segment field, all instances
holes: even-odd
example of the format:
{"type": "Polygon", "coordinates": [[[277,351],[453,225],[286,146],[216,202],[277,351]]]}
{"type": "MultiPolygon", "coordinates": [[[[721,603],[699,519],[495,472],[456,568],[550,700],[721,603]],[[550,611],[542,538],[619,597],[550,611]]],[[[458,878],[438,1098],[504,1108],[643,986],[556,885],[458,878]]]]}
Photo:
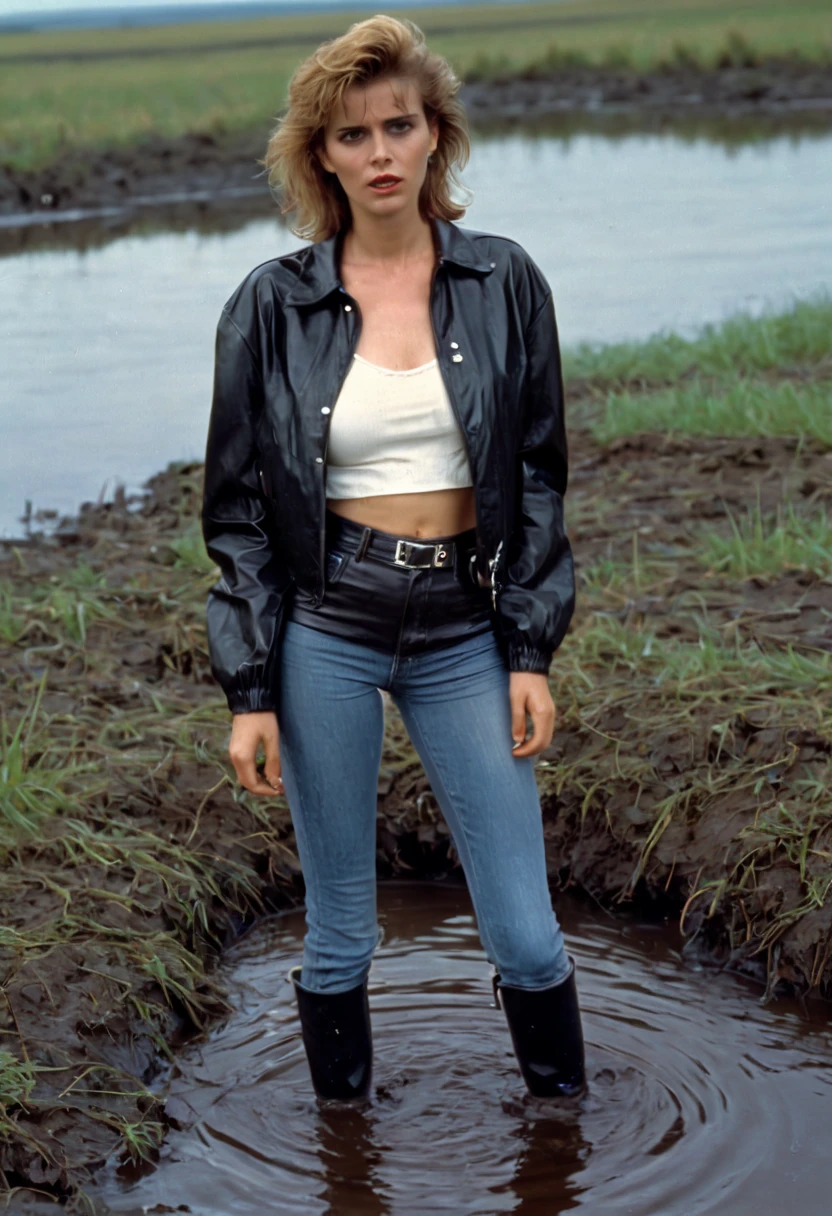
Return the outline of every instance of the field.
{"type": "MultiPolygon", "coordinates": [[[[579,565],[579,610],[550,673],[560,723],[538,766],[552,885],[584,891],[608,907],[679,918],[692,955],[755,976],[767,1000],[783,989],[832,997],[832,763],[832,300],[821,297],[779,314],[735,318],[689,342],[667,334],[637,345],[572,350],[566,356],[571,455],[568,523],[579,565]]],[[[175,464],[153,479],[140,503],[90,504],[49,538],[0,546],[0,671],[6,691],[1,728],[0,940],[6,971],[0,1058],[0,1162],[8,1189],[27,1181],[82,1206],[83,1181],[110,1152],[142,1159],[160,1142],[169,1118],[150,1088],[173,1045],[219,1018],[227,1005],[211,968],[220,948],[259,913],[298,901],[301,889],[286,803],[255,799],[236,785],[226,753],[230,717],[208,669],[203,602],[217,572],[207,560],[197,525],[202,466],[175,464]]],[[[446,830],[398,715],[388,704],[386,744],[379,784],[380,872],[436,874],[457,864],[446,830]]]]}
{"type": "MultiPolygon", "coordinates": [[[[337,15],[290,16],[240,22],[148,28],[7,35],[0,37],[0,167],[30,174],[67,157],[130,147],[149,137],[175,142],[186,136],[228,137],[237,133],[268,133],[284,105],[287,82],[298,62],[326,37],[335,36],[371,10],[337,15]]],[[[737,68],[752,72],[771,61],[784,67],[783,88],[796,70],[828,69],[832,63],[832,10],[826,0],[802,0],[790,5],[770,0],[671,0],[648,8],[631,0],[567,0],[563,2],[401,10],[420,24],[435,49],[447,55],[465,81],[489,81],[499,76],[564,76],[592,68],[613,75],[685,73],[737,68]]]]}

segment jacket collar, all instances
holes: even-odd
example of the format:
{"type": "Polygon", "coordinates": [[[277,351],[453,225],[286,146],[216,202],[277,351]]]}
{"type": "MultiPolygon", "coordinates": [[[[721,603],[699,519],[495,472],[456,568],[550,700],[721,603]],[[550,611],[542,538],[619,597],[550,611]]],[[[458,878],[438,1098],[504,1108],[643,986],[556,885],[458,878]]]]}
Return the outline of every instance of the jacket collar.
{"type": "MultiPolygon", "coordinates": [[[[339,271],[342,246],[346,230],[342,229],[332,236],[307,247],[305,259],[298,278],[284,297],[284,305],[295,306],[317,303],[334,291],[343,289],[339,271]]],[[[464,231],[451,221],[435,218],[431,221],[441,262],[449,262],[464,269],[487,274],[493,269],[492,263],[480,257],[475,244],[464,231]]]]}

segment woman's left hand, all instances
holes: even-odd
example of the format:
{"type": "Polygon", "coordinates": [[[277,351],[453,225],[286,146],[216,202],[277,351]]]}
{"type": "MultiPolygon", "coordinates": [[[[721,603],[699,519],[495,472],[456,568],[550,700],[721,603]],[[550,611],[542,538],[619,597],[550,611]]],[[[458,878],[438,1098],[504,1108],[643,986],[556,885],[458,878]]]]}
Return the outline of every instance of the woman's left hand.
{"type": "Polygon", "coordinates": [[[512,756],[530,756],[543,751],[551,741],[555,727],[556,711],[549,687],[548,676],[542,673],[511,671],[509,692],[511,708],[512,738],[515,743],[520,741],[520,745],[512,748],[512,756]],[[532,735],[525,742],[527,712],[532,720],[532,735]]]}

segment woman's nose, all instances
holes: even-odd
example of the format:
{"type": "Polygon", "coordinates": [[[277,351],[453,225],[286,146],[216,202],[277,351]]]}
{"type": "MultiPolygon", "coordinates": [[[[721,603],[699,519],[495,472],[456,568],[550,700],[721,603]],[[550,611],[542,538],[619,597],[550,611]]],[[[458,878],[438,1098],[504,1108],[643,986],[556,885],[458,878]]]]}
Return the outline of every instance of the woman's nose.
{"type": "Polygon", "coordinates": [[[382,161],[390,159],[386,137],[383,132],[379,132],[374,137],[371,159],[375,162],[380,160],[382,161]]]}

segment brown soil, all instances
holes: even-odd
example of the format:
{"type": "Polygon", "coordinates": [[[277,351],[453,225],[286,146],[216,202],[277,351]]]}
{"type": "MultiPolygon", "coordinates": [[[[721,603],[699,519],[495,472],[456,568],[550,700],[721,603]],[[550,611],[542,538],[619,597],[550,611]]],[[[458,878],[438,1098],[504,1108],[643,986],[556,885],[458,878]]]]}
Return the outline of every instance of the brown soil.
{"type": "MultiPolygon", "coordinates": [[[[172,544],[196,515],[202,466],[186,464],[157,475],[142,503],[89,504],[50,535],[0,545],[0,577],[32,600],[88,563],[119,596],[117,614],[89,623],[83,647],[58,642],[37,613],[22,640],[0,651],[6,720],[16,726],[42,677],[49,742],[95,759],[101,788],[78,787],[85,821],[177,843],[202,858],[217,887],[213,893],[181,873],[160,882],[151,869],[73,861],[57,843],[67,837],[60,813],[43,838],[12,851],[7,862],[1,924],[19,933],[74,917],[73,931],[62,931],[43,949],[2,948],[5,1002],[0,1006],[2,1047],[55,1069],[40,1076],[32,1101],[15,1108],[15,1134],[0,1146],[0,1187],[36,1187],[67,1201],[121,1141],[116,1118],[175,1125],[175,1112],[129,1092],[161,1078],[168,1049],[225,1013],[224,994],[211,976],[216,953],[258,914],[299,901],[302,891],[288,811],[280,798],[260,809],[234,797],[226,754],[228,718],[209,670],[202,621],[205,582],[176,565],[172,544]],[[170,956],[166,972],[182,979],[184,997],[137,963],[125,943],[172,933],[205,967],[189,979],[170,956]],[[92,1064],[113,1066],[93,1084],[86,1071],[92,1064]],[[168,719],[151,719],[151,697],[167,709],[168,719]],[[206,920],[184,914],[200,900],[206,920]]],[[[691,550],[703,522],[725,529],[726,511],[761,499],[765,509],[788,495],[832,504],[832,453],[788,441],[631,439],[602,449],[582,432],[572,444],[571,531],[582,569],[630,547],[637,532],[646,553],[674,554],[673,577],[660,593],[620,603],[620,620],[654,619],[665,636],[696,636],[688,593],[703,591],[703,571],[691,550]]],[[[594,799],[567,782],[558,794],[540,768],[550,872],[554,884],[572,886],[605,903],[677,918],[702,874],[722,874],[739,847],[736,834],[754,818],[755,804],[729,792],[697,817],[671,822],[642,868],[638,864],[655,805],[713,760],[707,722],[684,738],[662,730],[639,735],[638,721],[612,704],[605,718],[587,725],[565,714],[544,760],[554,766],[577,759],[601,773],[616,743],[639,748],[649,761],[651,779],[640,802],[614,774],[594,799]]],[[[797,918],[761,957],[746,924],[769,924],[775,913],[802,900],[797,867],[779,854],[742,901],[726,902],[708,919],[703,901],[691,908],[684,926],[697,952],[783,988],[832,996],[832,904],[797,918]]],[[[379,787],[378,856],[381,875],[438,874],[457,864],[446,829],[393,705],[388,705],[388,730],[379,787]]],[[[768,585],[707,582],[708,609],[715,619],[777,646],[784,639],[832,650],[832,582],[791,573],[768,585]]],[[[735,722],[731,755],[776,758],[789,747],[807,764],[827,764],[831,741],[779,721],[775,707],[735,722]]]]}
{"type": "MultiPolygon", "coordinates": [[[[832,68],[785,59],[764,61],[752,67],[729,67],[707,71],[683,67],[643,74],[606,68],[562,68],[551,74],[467,81],[460,94],[475,130],[499,129],[518,124],[549,123],[619,129],[650,129],[671,124],[717,122],[723,130],[750,122],[768,129],[827,129],[832,122],[832,68]]],[[[135,204],[136,200],[186,194],[216,201],[250,192],[252,199],[271,197],[258,158],[263,155],[268,134],[266,129],[223,136],[189,134],[173,141],[155,137],[125,148],[70,150],[46,168],[24,172],[0,164],[0,215],[135,204]]]]}

